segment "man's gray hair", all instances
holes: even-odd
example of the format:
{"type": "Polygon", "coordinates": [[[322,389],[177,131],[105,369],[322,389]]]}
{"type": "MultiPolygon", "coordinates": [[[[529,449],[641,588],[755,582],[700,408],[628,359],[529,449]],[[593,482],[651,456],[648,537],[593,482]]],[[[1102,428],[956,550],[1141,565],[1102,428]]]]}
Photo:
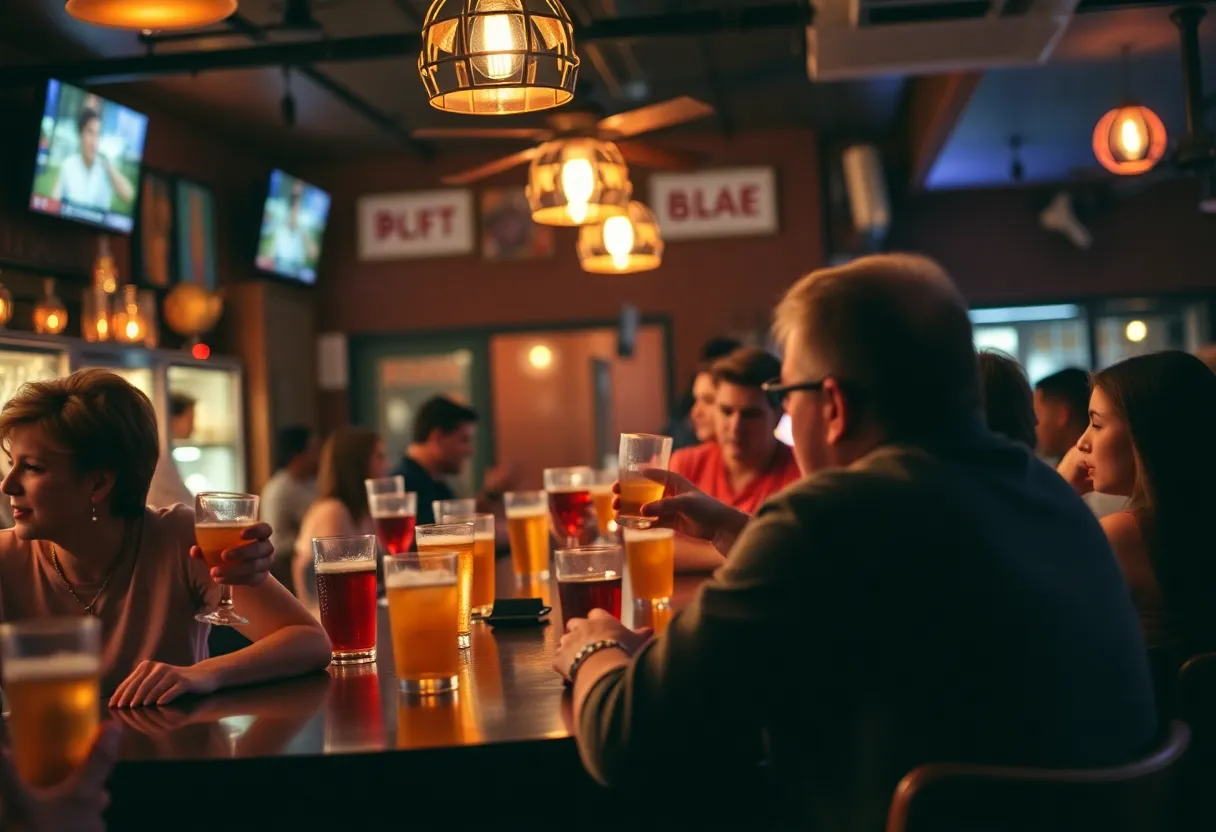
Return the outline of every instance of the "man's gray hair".
{"type": "Polygon", "coordinates": [[[785,352],[803,350],[818,373],[838,379],[848,392],[863,398],[867,410],[888,431],[923,431],[980,411],[981,401],[978,367],[966,302],[942,267],[928,257],[912,254],[883,254],[860,258],[842,266],[816,270],[794,284],[775,308],[773,329],[785,352]]]}

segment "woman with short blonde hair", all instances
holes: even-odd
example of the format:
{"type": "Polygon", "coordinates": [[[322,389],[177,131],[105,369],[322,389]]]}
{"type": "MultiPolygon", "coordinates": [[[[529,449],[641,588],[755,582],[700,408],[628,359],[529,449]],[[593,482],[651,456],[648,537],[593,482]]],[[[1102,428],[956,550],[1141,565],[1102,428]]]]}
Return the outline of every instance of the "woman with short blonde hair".
{"type": "Polygon", "coordinates": [[[270,528],[262,522],[245,531],[246,544],[224,552],[225,565],[208,570],[194,542],[194,510],[182,505],[153,510],[144,504],[159,454],[155,415],[148,398],[117,375],[101,370],[83,370],[65,378],[27,384],[0,410],[0,444],[13,463],[0,488],[12,503],[15,527],[0,533],[0,621],[69,615],[96,615],[104,633],[102,690],[112,694],[110,706],[165,704],[184,694],[206,694],[223,687],[255,683],[323,668],[329,662],[329,639],[304,608],[268,574],[273,551],[269,543],[270,528]],[[208,659],[208,625],[195,621],[195,614],[218,603],[222,583],[233,584],[237,604],[251,621],[239,631],[254,644],[235,653],[208,659]]]}

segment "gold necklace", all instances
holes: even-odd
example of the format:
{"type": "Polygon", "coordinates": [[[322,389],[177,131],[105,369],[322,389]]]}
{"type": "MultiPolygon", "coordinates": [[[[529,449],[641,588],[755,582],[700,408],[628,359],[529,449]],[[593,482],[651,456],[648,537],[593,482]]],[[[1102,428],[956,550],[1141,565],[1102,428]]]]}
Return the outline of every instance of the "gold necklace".
{"type": "Polygon", "coordinates": [[[113,563],[105,576],[99,589],[88,604],[83,601],[72,586],[60,564],[57,548],[54,543],[50,543],[52,564],[65,587],[77,603],[82,606],[86,615],[96,615],[94,607],[112,579],[123,559],[127,540],[127,530],[124,526],[124,534],[120,546],[120,550],[113,563]]]}

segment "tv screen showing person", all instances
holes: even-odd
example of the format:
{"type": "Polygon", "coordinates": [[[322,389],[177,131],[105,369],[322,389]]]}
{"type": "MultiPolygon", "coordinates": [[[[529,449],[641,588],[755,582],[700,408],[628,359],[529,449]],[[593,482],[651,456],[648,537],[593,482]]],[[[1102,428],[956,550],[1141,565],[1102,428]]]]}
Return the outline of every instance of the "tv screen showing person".
{"type": "Polygon", "coordinates": [[[30,206],[35,211],[97,225],[116,232],[129,233],[134,225],[134,208],[147,128],[147,117],[77,87],[51,80],[48,84],[41,127],[30,206]]]}
{"type": "Polygon", "coordinates": [[[272,173],[269,192],[265,205],[260,240],[256,262],[259,269],[310,284],[315,282],[322,241],[330,205],[330,196],[323,191],[283,172],[277,170],[272,173]]]}

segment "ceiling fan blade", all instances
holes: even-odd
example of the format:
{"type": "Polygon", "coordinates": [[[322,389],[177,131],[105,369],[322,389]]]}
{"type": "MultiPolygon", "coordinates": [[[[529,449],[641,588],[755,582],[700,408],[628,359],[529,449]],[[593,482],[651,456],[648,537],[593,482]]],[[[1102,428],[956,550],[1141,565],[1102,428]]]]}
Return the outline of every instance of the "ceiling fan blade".
{"type": "Polygon", "coordinates": [[[413,136],[420,139],[507,139],[543,142],[552,137],[552,131],[542,128],[421,128],[411,132],[413,136]]]}
{"type": "Polygon", "coordinates": [[[619,142],[618,147],[628,164],[667,170],[694,170],[702,166],[704,159],[702,154],[689,151],[671,150],[640,141],[619,142]]]}
{"type": "Polygon", "coordinates": [[[598,126],[601,133],[605,134],[605,138],[624,138],[673,126],[712,115],[714,111],[712,106],[688,96],[682,96],[601,119],[598,126]]]}
{"type": "Polygon", "coordinates": [[[457,173],[442,177],[441,181],[447,185],[466,185],[508,170],[531,161],[539,153],[539,149],[535,147],[506,156],[486,164],[457,173]]]}

